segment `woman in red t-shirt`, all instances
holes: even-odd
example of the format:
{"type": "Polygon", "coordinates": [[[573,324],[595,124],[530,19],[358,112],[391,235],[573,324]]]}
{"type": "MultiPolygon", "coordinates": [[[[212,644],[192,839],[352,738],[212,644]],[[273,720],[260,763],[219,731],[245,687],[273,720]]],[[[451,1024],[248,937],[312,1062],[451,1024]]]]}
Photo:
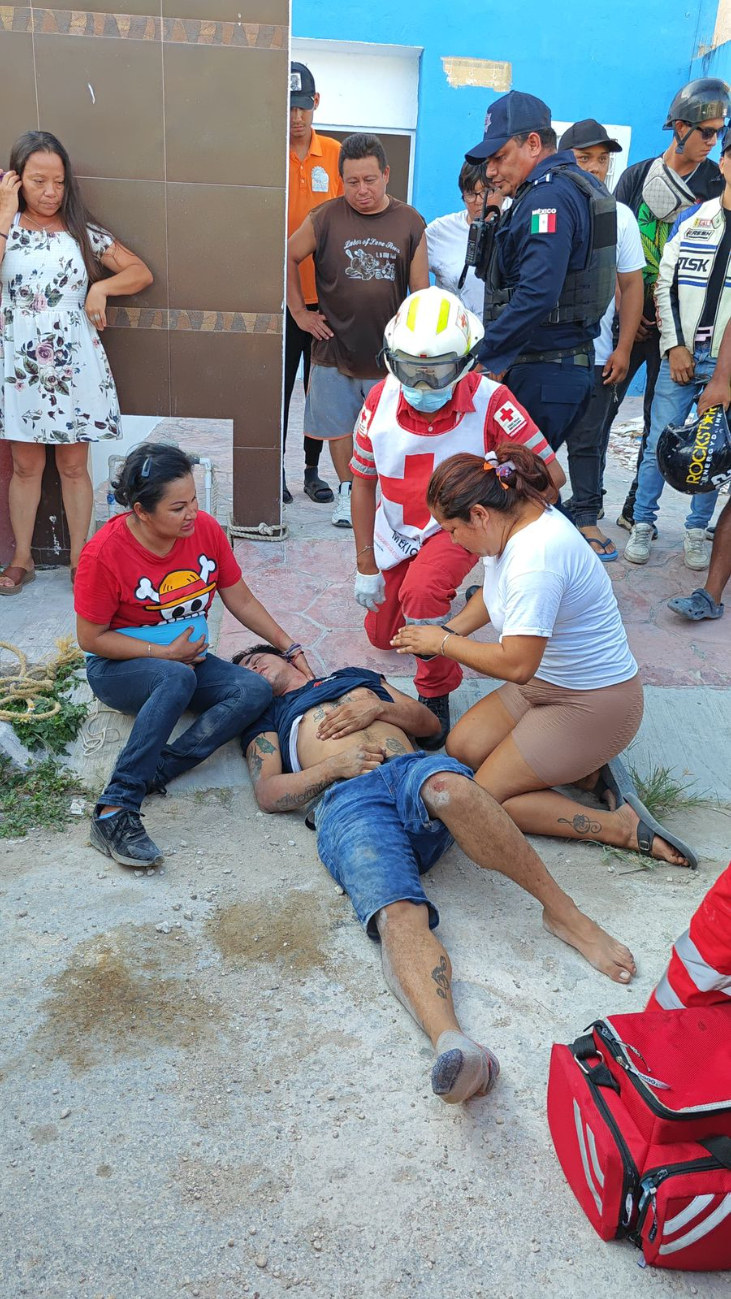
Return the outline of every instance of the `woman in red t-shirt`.
{"type": "Polygon", "coordinates": [[[74,584],[78,643],[87,655],[87,676],[94,694],[108,706],[137,716],[132,731],[93,815],[90,836],[92,845],[126,866],[150,866],[163,857],[142,827],[139,810],[147,792],[164,792],[168,781],[198,764],[255,720],[272,701],[271,687],[259,675],[209,654],[206,615],[217,589],[227,609],[259,638],[276,646],[309,677],[313,676],[302,650],[273,619],[243,581],[240,567],[220,524],[198,508],[191,459],[175,446],[147,443],[130,452],[114,485],[116,500],[129,510],[111,519],[83,548],[74,584]],[[193,724],[171,744],[168,739],[186,708],[200,714],[193,724]]]}

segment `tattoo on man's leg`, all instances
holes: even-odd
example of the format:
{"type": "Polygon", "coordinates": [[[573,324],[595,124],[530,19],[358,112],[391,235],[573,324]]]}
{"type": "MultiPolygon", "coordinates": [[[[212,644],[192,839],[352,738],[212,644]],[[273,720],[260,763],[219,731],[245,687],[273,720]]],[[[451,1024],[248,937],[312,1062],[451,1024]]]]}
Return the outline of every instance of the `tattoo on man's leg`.
{"type": "Polygon", "coordinates": [[[572,827],[577,834],[590,834],[595,835],[601,832],[602,828],[602,824],[583,814],[578,814],[571,819],[558,818],[558,824],[565,824],[572,827]]]}
{"type": "Polygon", "coordinates": [[[431,976],[437,985],[436,990],[436,995],[445,1000],[450,989],[450,984],[448,976],[446,972],[448,967],[446,957],[442,955],[439,965],[432,970],[431,976]]]}

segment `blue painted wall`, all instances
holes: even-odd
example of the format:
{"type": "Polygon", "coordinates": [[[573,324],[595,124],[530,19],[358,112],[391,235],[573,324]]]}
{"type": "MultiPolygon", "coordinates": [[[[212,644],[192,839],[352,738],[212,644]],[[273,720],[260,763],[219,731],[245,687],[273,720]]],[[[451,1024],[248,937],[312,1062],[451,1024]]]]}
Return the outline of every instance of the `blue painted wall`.
{"type": "MultiPolygon", "coordinates": [[[[512,62],[512,87],[542,96],[558,120],[574,120],[589,116],[609,122],[629,124],[633,129],[631,162],[661,151],[669,139],[661,129],[673,92],[692,75],[709,75],[702,69],[690,71],[697,49],[711,41],[718,0],[615,0],[598,14],[593,6],[580,0],[523,0],[522,5],[501,0],[334,0],[293,0],[292,33],[299,37],[423,46],[413,202],[427,220],[459,206],[456,178],[465,150],[481,138],[486,109],[497,94],[487,89],[450,88],[441,63],[442,56],[478,57],[512,62]]],[[[716,55],[726,51],[724,76],[731,72],[731,52],[726,45],[716,55]]],[[[364,85],[364,119],[367,115],[367,89],[364,85]]]]}
{"type": "Polygon", "coordinates": [[[697,57],[693,62],[691,76],[696,77],[718,77],[731,84],[731,40],[705,55],[697,57]]]}

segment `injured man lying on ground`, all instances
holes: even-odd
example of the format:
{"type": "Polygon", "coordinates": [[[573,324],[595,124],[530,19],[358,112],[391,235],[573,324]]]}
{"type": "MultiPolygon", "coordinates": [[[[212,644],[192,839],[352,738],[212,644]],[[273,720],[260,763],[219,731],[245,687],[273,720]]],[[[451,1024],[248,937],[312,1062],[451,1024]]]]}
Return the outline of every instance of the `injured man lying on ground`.
{"type": "Polygon", "coordinates": [[[259,645],[236,655],[234,661],[264,676],[275,692],[271,706],[243,733],[242,742],[260,809],[273,813],[301,809],[317,800],[313,813],[319,855],[335,880],[348,894],[368,937],[381,942],[383,971],[388,987],[430,1038],[436,1052],[431,1088],[448,1104],[488,1093],[500,1069],[492,1051],[463,1034],[453,1006],[451,960],[434,932],[440,919],[424,891],[421,878],[454,842],[480,867],[501,872],[530,893],[543,906],[543,923],[551,933],[577,949],[596,968],[618,982],[628,983],[637,970],[631,953],[584,914],[558,886],[514,823],[489,793],[476,784],[468,767],[443,753],[426,754],[409,737],[433,736],[440,723],[425,706],[398,691],[375,672],[350,666],[321,679],[309,680],[269,645],[259,645]]]}

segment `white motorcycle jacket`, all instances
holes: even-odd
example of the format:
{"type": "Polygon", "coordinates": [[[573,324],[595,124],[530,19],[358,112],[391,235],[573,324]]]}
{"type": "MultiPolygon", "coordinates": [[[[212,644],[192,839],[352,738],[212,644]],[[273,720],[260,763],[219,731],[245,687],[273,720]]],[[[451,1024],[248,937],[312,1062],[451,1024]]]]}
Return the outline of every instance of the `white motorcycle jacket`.
{"type": "MultiPolygon", "coordinates": [[[[713,198],[681,215],[663,250],[655,292],[660,333],[661,356],[665,356],[674,346],[685,346],[692,354],[697,329],[705,307],[711,275],[724,232],[725,224],[720,198],[713,198]]],[[[711,356],[717,356],[726,325],[731,315],[731,257],[729,257],[714,317],[711,356]]]]}

